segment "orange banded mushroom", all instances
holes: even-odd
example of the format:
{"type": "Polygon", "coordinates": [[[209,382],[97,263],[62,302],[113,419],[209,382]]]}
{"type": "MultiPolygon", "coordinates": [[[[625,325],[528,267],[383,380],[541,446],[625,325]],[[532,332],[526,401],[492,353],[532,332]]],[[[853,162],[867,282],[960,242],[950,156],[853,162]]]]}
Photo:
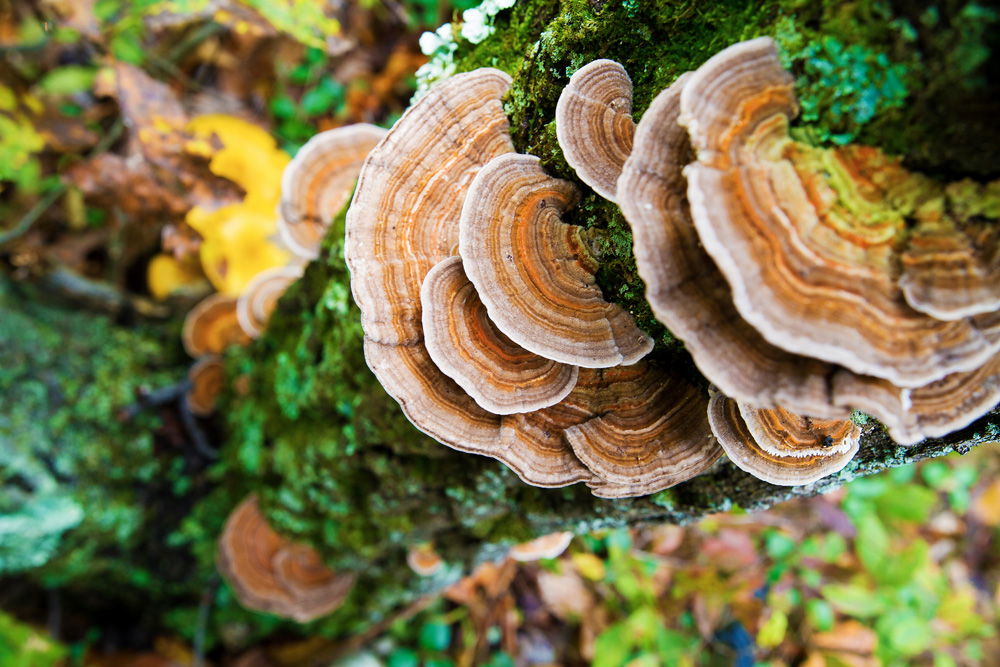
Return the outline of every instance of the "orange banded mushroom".
{"type": "Polygon", "coordinates": [[[236,311],[236,299],[217,292],[207,297],[194,307],[186,316],[182,331],[182,342],[186,352],[195,359],[207,354],[220,354],[231,345],[245,345],[250,341],[240,328],[236,311]]]}
{"type": "Polygon", "coordinates": [[[354,583],[354,575],[338,575],[322,564],[316,551],[304,545],[291,543],[269,527],[259,510],[256,495],[251,495],[237,506],[227,520],[220,539],[217,560],[219,570],[229,583],[241,605],[249,609],[275,614],[304,623],[329,614],[343,602],[354,583]]]}
{"type": "Polygon", "coordinates": [[[837,368],[830,364],[790,353],[769,344],[735,309],[730,288],[717,267],[702,247],[692,221],[686,195],[687,184],[681,169],[694,158],[686,130],[678,124],[681,92],[692,74],[686,73],[656,97],[637,126],[634,147],[618,181],[619,205],[631,227],[637,269],[647,287],[646,298],[655,316],[684,344],[702,373],[728,396],[765,407],[784,405],[797,412],[828,416],[846,416],[850,410],[835,407],[826,379],[837,368]]]}
{"type": "Polygon", "coordinates": [[[282,239],[295,254],[310,259],[317,257],[320,243],[326,230],[335,216],[349,199],[367,154],[380,142],[388,130],[369,124],[354,124],[319,133],[301,147],[295,157],[287,166],[282,174],[279,229],[282,239]]]}
{"type": "Polygon", "coordinates": [[[262,334],[279,298],[283,295],[287,288],[302,276],[302,267],[290,266],[265,270],[255,276],[248,284],[237,300],[237,319],[242,330],[249,338],[256,339],[262,334]]]}
{"type": "Polygon", "coordinates": [[[708,415],[712,429],[730,460],[739,468],[758,478],[775,485],[794,486],[812,483],[843,469],[857,453],[861,436],[860,428],[850,420],[813,420],[795,415],[783,410],[750,409],[718,392],[709,400],[708,415]],[[743,416],[749,416],[750,424],[743,416]]]}
{"type": "Polygon", "coordinates": [[[218,399],[225,387],[225,372],[221,357],[216,354],[209,354],[199,358],[188,372],[188,380],[190,387],[185,395],[185,400],[190,411],[195,415],[202,417],[207,417],[214,413],[218,399]]]}
{"type": "Polygon", "coordinates": [[[616,183],[622,168],[632,149],[635,124],[632,119],[632,83],[623,66],[613,60],[601,59],[587,64],[574,73],[558,99],[555,116],[557,140],[569,165],[576,171],[578,177],[604,198],[616,203],[616,183]]]}
{"type": "Polygon", "coordinates": [[[436,365],[447,375],[452,378],[486,410],[497,415],[526,412],[559,403],[572,389],[578,376],[578,367],[559,363],[534,354],[517,345],[495,327],[487,316],[485,307],[463,269],[461,257],[453,256],[439,262],[425,277],[421,292],[423,328],[427,350],[436,365]]]}
{"type": "Polygon", "coordinates": [[[512,547],[507,556],[518,562],[528,562],[543,559],[554,559],[561,555],[569,546],[574,536],[573,532],[560,532],[546,535],[512,547]]]}
{"type": "Polygon", "coordinates": [[[657,371],[644,361],[633,365],[597,370],[582,369],[576,388],[564,402],[590,414],[588,419],[565,429],[565,437],[580,460],[604,483],[630,487],[629,495],[645,495],[670,487],[704,472],[721,456],[721,451],[715,442],[706,418],[707,399],[703,392],[678,377],[657,371]]]}
{"type": "Polygon", "coordinates": [[[922,188],[913,181],[883,170],[881,182],[868,179],[868,171],[881,168],[865,150],[828,153],[793,143],[788,135],[788,120],[798,112],[791,76],[782,69],[773,39],[761,38],[731,46],[710,59],[692,75],[681,94],[680,123],[688,128],[698,160],[684,169],[693,220],[703,244],[729,282],[737,309],[771,344],[789,351],[842,365],[858,373],[882,377],[899,386],[921,386],[954,372],[972,370],[985,362],[1000,346],[1000,341],[987,339],[970,318],[942,322],[910,308],[894,279],[896,247],[905,230],[904,216],[893,208],[898,199],[918,210],[922,188]]]}
{"type": "Polygon", "coordinates": [[[561,214],[578,201],[578,190],[572,183],[551,177],[542,169],[536,156],[510,153],[495,158],[481,170],[471,184],[461,216],[459,248],[465,270],[487,308],[489,317],[503,333],[525,349],[550,359],[591,369],[635,363],[653,348],[653,340],[638,328],[630,314],[619,306],[605,301],[594,277],[598,266],[581,233],[582,228],[561,222],[561,214]]]}
{"type": "Polygon", "coordinates": [[[428,542],[417,546],[412,547],[408,550],[406,561],[411,570],[419,576],[428,577],[432,576],[439,572],[444,566],[444,561],[428,542]]]}

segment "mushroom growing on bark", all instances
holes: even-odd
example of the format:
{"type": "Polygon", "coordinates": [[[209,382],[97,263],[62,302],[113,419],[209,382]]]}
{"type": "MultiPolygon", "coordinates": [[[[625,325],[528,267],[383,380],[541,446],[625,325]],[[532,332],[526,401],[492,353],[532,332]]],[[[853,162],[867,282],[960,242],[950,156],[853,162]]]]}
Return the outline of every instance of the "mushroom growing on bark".
{"type": "Polygon", "coordinates": [[[236,507],[227,520],[219,541],[217,563],[220,572],[231,586],[240,604],[249,609],[270,613],[304,623],[329,614],[342,604],[352,588],[355,577],[349,574],[339,575],[323,565],[316,550],[305,545],[291,543],[269,527],[259,509],[256,496],[252,494],[236,507]]]}
{"type": "Polygon", "coordinates": [[[632,149],[635,124],[632,118],[632,82],[622,65],[612,60],[600,59],[587,64],[574,73],[560,95],[555,109],[557,139],[568,164],[576,171],[578,177],[604,198],[616,203],[616,184],[622,168],[632,149]]]}
{"type": "MultiPolygon", "coordinates": [[[[376,376],[415,426],[454,449],[491,456],[507,464],[527,483],[539,486],[560,486],[585,481],[599,493],[618,497],[652,492],[688,478],[707,468],[719,455],[705,417],[704,397],[675,383],[664,391],[652,386],[660,376],[646,363],[590,373],[559,403],[531,411],[499,415],[482,408],[435,364],[427,345],[436,347],[470,319],[460,314],[470,301],[455,301],[453,295],[468,289],[456,268],[508,260],[501,249],[449,260],[458,249],[478,247],[474,235],[481,226],[472,213],[485,200],[512,215],[492,235],[529,271],[549,272],[525,289],[536,290],[524,317],[539,320],[534,304],[544,302],[560,318],[555,328],[564,334],[573,327],[602,342],[606,365],[636,359],[651,348],[651,341],[637,329],[627,313],[603,301],[593,279],[594,263],[576,228],[558,221],[558,212],[577,196],[573,185],[547,177],[531,156],[504,156],[513,152],[500,98],[509,84],[509,76],[486,69],[456,76],[435,88],[406,113],[366,160],[347,219],[346,255],[352,274],[352,291],[362,312],[366,359],[376,376]],[[421,291],[426,299],[445,299],[441,309],[421,305],[421,291]],[[601,470],[587,468],[573,449],[590,458],[601,470]],[[532,236],[530,224],[533,216],[545,223],[532,236]],[[512,245],[511,234],[519,228],[525,239],[512,245]],[[507,165],[513,165],[510,183],[502,176],[507,165]],[[472,220],[473,234],[466,239],[465,221],[472,220]],[[624,355],[617,350],[616,334],[627,349],[624,355]],[[625,442],[628,455],[615,452],[625,442]],[[569,317],[575,307],[583,316],[569,317]],[[492,170],[482,177],[487,162],[492,170]]],[[[480,315],[474,339],[498,320],[480,315]]],[[[450,354],[473,356],[459,341],[450,354]]],[[[593,349],[577,354],[593,366],[593,349]]],[[[444,357],[441,365],[454,372],[453,363],[444,357]]],[[[525,280],[506,272],[503,281],[525,280]]]]}
{"type": "Polygon", "coordinates": [[[236,299],[217,292],[207,297],[198,304],[186,315],[182,331],[182,341],[186,352],[195,359],[207,354],[220,354],[231,345],[243,345],[250,341],[239,326],[236,309],[236,299]]]}
{"type": "Polygon", "coordinates": [[[685,168],[691,212],[703,244],[729,282],[737,309],[770,343],[792,352],[839,364],[855,372],[888,379],[897,386],[922,386],[952,373],[972,370],[983,364],[1000,346],[997,336],[986,336],[974,317],[941,321],[910,307],[894,277],[899,242],[906,231],[904,211],[920,219],[927,180],[883,169],[884,181],[867,180],[866,174],[885,167],[874,148],[832,153],[794,143],[788,136],[788,122],[798,111],[791,77],[781,66],[773,39],[761,38],[731,46],[710,59],[692,75],[681,94],[680,123],[688,128],[698,160],[685,168]],[[825,177],[826,172],[845,177],[839,180],[825,177]]]}
{"type": "Polygon", "coordinates": [[[225,387],[225,372],[221,357],[217,354],[209,354],[203,356],[189,369],[188,380],[190,387],[185,394],[185,400],[191,413],[200,417],[207,417],[214,413],[218,399],[225,387]]]}
{"type": "Polygon", "coordinates": [[[799,416],[782,409],[758,409],[740,404],[718,392],[711,398],[708,410],[712,429],[729,458],[736,466],[758,478],[776,485],[789,486],[808,484],[839,471],[846,466],[858,451],[861,432],[860,428],[850,420],[815,420],[799,416]]]}
{"type": "Polygon", "coordinates": [[[292,252],[304,258],[313,259],[318,256],[320,242],[334,217],[349,199],[367,154],[385,135],[387,130],[373,125],[360,123],[320,132],[302,146],[283,172],[282,178],[278,228],[283,240],[292,252]]]}
{"type": "Polygon", "coordinates": [[[635,363],[652,349],[654,341],[637,327],[631,315],[620,306],[605,301],[595,279],[598,262],[589,250],[580,227],[562,222],[561,215],[578,201],[578,190],[572,183],[550,177],[541,167],[537,157],[513,153],[496,157],[479,172],[471,184],[461,216],[459,249],[465,270],[497,327],[522,347],[550,359],[589,368],[600,368],[635,363]]]}
{"type": "Polygon", "coordinates": [[[236,311],[240,327],[249,338],[256,339],[262,334],[279,298],[283,295],[287,288],[302,275],[302,268],[295,266],[272,268],[256,275],[248,284],[237,300],[236,311]]]}

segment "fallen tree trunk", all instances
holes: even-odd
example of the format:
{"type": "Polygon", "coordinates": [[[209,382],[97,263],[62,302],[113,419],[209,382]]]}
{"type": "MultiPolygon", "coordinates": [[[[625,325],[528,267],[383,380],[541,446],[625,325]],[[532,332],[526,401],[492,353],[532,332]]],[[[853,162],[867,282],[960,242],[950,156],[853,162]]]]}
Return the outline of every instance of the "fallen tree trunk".
{"type": "MultiPolygon", "coordinates": [[[[354,593],[335,615],[318,623],[317,630],[330,636],[360,632],[425,595],[439,591],[478,562],[500,557],[510,545],[555,531],[584,532],[608,527],[661,522],[689,523],[705,515],[730,509],[759,510],[796,496],[826,492],[862,475],[994,441],[1000,422],[997,412],[946,438],[904,448],[896,446],[874,420],[865,425],[860,455],[841,473],[806,487],[780,488],[752,478],[724,460],[695,480],[648,497],[614,501],[595,499],[582,484],[557,490],[528,487],[498,461],[452,451],[414,429],[367,368],[362,351],[363,334],[343,258],[343,215],[324,242],[323,253],[281,300],[264,337],[227,357],[232,386],[223,410],[225,426],[220,462],[198,479],[215,490],[179,491],[187,511],[167,541],[195,556],[197,572],[171,592],[200,591],[213,577],[214,539],[227,513],[248,491],[260,491],[262,506],[279,532],[314,544],[333,568],[359,574],[354,593]],[[408,547],[431,541],[448,566],[431,579],[414,576],[404,562],[408,547]]],[[[642,7],[648,3],[532,0],[496,16],[496,33],[478,45],[460,41],[453,57],[459,70],[485,65],[503,68],[516,79],[506,104],[517,149],[539,155],[555,176],[574,178],[556,147],[553,120],[555,101],[571,70],[597,57],[623,61],[634,78],[637,116],[663,86],[732,42],[762,34],[775,35],[801,83],[797,91],[812,120],[801,124],[799,134],[819,142],[846,137],[909,156],[911,166],[933,173],[989,178],[1000,172],[1000,153],[981,150],[997,137],[987,120],[997,105],[987,81],[976,83],[993,61],[971,52],[957,65],[943,57],[957,43],[996,44],[996,34],[955,9],[932,34],[910,9],[860,4],[832,10],[822,2],[778,0],[746,8],[739,2],[684,2],[661,7],[642,7]],[[887,55],[886,69],[899,65],[903,92],[884,84],[860,109],[864,89],[849,69],[882,62],[878,54],[887,55]],[[822,61],[849,73],[826,82],[808,72],[822,61]],[[958,90],[956,81],[970,84],[941,104],[946,92],[958,90]]],[[[613,251],[599,276],[603,289],[630,309],[643,310],[641,285],[630,262],[630,235],[612,206],[591,195],[580,205],[578,215],[607,230],[613,251]]],[[[236,611],[231,598],[222,596],[213,626],[223,635],[227,623],[253,623],[260,618],[236,611]]],[[[80,589],[95,587],[55,561],[46,566],[80,589]]],[[[134,372],[130,387],[142,382],[141,371],[130,365],[101,380],[115,382],[134,372]]],[[[72,332],[62,329],[45,347],[52,352],[65,346],[72,332]]],[[[182,605],[178,618],[193,619],[194,606],[182,605]]],[[[103,420],[122,405],[103,405],[103,420]]],[[[683,355],[675,346],[663,345],[663,354],[683,355]]],[[[4,358],[18,341],[3,341],[4,358]]],[[[258,624],[245,638],[267,630],[258,624]]],[[[114,345],[135,346],[127,337],[114,345]]]]}

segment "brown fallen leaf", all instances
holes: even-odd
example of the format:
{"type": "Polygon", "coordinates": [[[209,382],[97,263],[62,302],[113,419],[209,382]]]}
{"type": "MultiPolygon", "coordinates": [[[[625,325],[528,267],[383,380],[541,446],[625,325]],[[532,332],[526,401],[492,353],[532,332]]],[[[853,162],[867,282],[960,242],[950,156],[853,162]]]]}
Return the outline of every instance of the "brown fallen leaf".
{"type": "Polygon", "coordinates": [[[987,486],[979,496],[975,499],[969,512],[981,523],[987,526],[994,527],[1000,524],[1000,479],[997,479],[987,486]]]}
{"type": "Polygon", "coordinates": [[[812,643],[815,647],[829,651],[843,651],[863,655],[871,655],[878,646],[878,638],[875,632],[858,621],[852,619],[840,622],[831,631],[816,633],[812,638],[812,643]]]}
{"type": "Polygon", "coordinates": [[[575,571],[568,567],[563,567],[560,573],[553,573],[542,569],[538,574],[538,585],[542,600],[549,611],[562,620],[581,619],[590,614],[595,605],[595,600],[594,596],[582,579],[575,571]]]}

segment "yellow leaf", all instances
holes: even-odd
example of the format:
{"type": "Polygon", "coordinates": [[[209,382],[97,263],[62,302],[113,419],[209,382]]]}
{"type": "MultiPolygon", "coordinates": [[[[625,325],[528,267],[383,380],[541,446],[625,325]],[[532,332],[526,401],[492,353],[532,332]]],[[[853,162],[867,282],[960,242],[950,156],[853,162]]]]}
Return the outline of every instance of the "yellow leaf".
{"type": "Polygon", "coordinates": [[[976,500],[971,508],[971,512],[976,519],[986,526],[995,526],[1000,525],[1000,478],[991,483],[976,500]]]}
{"type": "Polygon", "coordinates": [[[602,560],[595,555],[590,553],[577,553],[572,555],[572,561],[574,566],[581,576],[593,581],[597,581],[603,579],[605,575],[605,566],[602,560]]]}

